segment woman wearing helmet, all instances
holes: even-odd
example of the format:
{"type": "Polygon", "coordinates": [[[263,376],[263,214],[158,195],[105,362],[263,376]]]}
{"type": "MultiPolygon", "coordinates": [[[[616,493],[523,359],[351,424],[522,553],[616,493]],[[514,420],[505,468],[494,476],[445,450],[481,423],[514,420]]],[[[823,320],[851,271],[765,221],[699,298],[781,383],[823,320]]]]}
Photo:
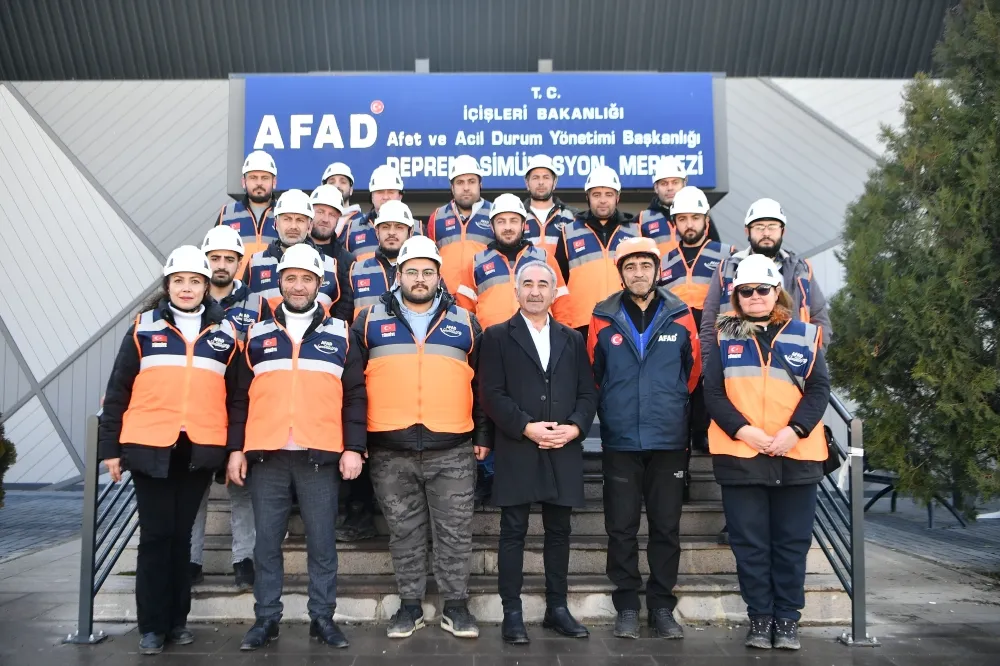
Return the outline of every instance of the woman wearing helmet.
{"type": "Polygon", "coordinates": [[[124,470],[130,470],[138,509],[140,533],[136,579],[136,600],[141,654],[159,654],[166,640],[179,644],[190,644],[195,636],[185,627],[191,599],[189,560],[191,530],[198,506],[215,470],[225,466],[227,436],[227,389],[236,374],[228,368],[238,346],[236,329],[208,293],[212,274],[205,254],[196,246],[182,246],[171,253],[163,270],[163,292],[138,316],[123,341],[109,379],[99,431],[98,456],[104,461],[114,482],[120,481],[124,470]]]}
{"type": "Polygon", "coordinates": [[[829,397],[830,385],[822,349],[821,328],[792,318],[792,303],[775,262],[762,254],[753,254],[742,260],[736,271],[731,298],[733,313],[720,316],[716,323],[717,341],[706,350],[705,401],[712,420],[708,436],[716,480],[722,487],[722,499],[743,598],[747,605],[750,627],[745,643],[748,647],[799,649],[797,625],[804,603],[806,557],[811,545],[818,484],[822,479],[827,447],[822,420],[829,397]]]}

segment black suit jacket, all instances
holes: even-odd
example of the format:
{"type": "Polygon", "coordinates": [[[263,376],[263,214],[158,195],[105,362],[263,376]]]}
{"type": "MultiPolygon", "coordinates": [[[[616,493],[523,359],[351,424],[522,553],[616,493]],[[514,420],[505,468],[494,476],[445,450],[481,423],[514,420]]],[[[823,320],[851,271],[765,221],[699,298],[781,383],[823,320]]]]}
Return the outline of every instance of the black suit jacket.
{"type": "Polygon", "coordinates": [[[495,428],[492,443],[495,455],[494,502],[501,507],[536,502],[546,502],[566,506],[582,506],[584,502],[582,445],[596,414],[597,392],[583,337],[576,331],[550,319],[550,356],[547,368],[542,368],[528,325],[519,311],[510,320],[487,328],[482,337],[479,371],[480,402],[495,428]],[[559,449],[542,449],[521,434],[529,422],[546,421],[577,425],[582,436],[559,449]]]}

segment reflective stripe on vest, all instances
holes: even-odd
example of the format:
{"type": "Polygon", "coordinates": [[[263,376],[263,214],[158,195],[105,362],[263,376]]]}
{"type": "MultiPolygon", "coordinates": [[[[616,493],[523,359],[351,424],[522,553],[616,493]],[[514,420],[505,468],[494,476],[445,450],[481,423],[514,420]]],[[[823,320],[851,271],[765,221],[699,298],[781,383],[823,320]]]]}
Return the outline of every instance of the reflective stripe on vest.
{"type": "MultiPolygon", "coordinates": [[[[772,436],[787,425],[802,397],[801,393],[781,365],[771,358],[765,367],[760,346],[753,337],[736,337],[720,332],[718,337],[726,396],[752,426],[760,428],[772,436]]],[[[819,327],[803,322],[793,320],[786,323],[771,344],[775,352],[782,355],[795,374],[798,384],[803,387],[813,367],[820,342],[819,327]]],[[[747,458],[755,457],[759,453],[742,441],[732,439],[713,421],[708,432],[710,453],[747,458]]],[[[821,461],[827,458],[827,447],[822,422],[813,429],[808,437],[801,439],[786,456],[798,460],[821,461]]]]}
{"type": "Polygon", "coordinates": [[[473,397],[471,385],[474,373],[467,360],[473,348],[473,334],[469,312],[454,305],[429,327],[427,338],[418,344],[405,323],[388,311],[382,302],[370,309],[365,324],[365,343],[369,350],[369,359],[366,371],[368,395],[368,431],[373,432],[399,431],[420,423],[433,432],[463,434],[473,431],[472,411],[473,397]]]}
{"type": "Polygon", "coordinates": [[[638,222],[643,237],[653,238],[657,243],[661,258],[666,256],[680,245],[674,225],[661,212],[654,212],[647,209],[640,212],[638,222]]]}
{"type": "Polygon", "coordinates": [[[346,243],[347,233],[351,228],[352,224],[358,219],[364,220],[366,216],[357,205],[352,205],[342,214],[338,221],[335,234],[343,246],[346,243]]]}
{"type": "Polygon", "coordinates": [[[494,238],[489,216],[492,206],[489,201],[484,201],[480,209],[463,225],[456,204],[452,202],[435,210],[429,222],[428,235],[437,243],[443,262],[441,273],[447,287],[452,294],[456,293],[464,271],[477,253],[483,251],[494,238]]]}
{"type": "Polygon", "coordinates": [[[680,247],[673,250],[668,254],[661,268],[661,283],[669,289],[692,309],[703,309],[710,284],[721,261],[730,256],[732,248],[710,240],[703,245],[689,268],[680,247]]]}
{"type": "Polygon", "coordinates": [[[378,240],[375,228],[369,221],[367,216],[354,216],[344,236],[344,247],[357,259],[366,259],[374,254],[378,247],[378,240]]]}
{"type": "Polygon", "coordinates": [[[596,234],[582,220],[575,220],[572,224],[564,226],[563,237],[570,275],[567,286],[569,291],[568,325],[575,328],[589,325],[595,305],[621,289],[621,280],[614,261],[614,251],[622,240],[639,235],[637,226],[631,223],[617,228],[607,248],[603,247],[596,234]]]}
{"type": "Polygon", "coordinates": [[[245,450],[273,451],[283,448],[291,440],[300,447],[333,452],[343,452],[342,404],[343,398],[342,376],[348,351],[347,327],[344,321],[328,317],[311,333],[299,343],[294,343],[284,328],[273,319],[256,324],[251,328],[246,346],[247,359],[254,376],[250,387],[245,450]]]}
{"type": "MultiPolygon", "coordinates": [[[[505,256],[496,250],[488,249],[475,255],[472,266],[472,285],[459,285],[460,294],[474,304],[473,311],[483,328],[506,321],[516,313],[519,307],[515,291],[515,277],[518,270],[527,263],[537,261],[545,263],[547,259],[545,251],[532,245],[528,245],[518,254],[512,267],[505,256]]],[[[559,297],[566,293],[565,287],[561,287],[562,293],[558,293],[556,285],[551,285],[559,297]]]]}
{"type": "Polygon", "coordinates": [[[218,224],[229,226],[239,233],[244,245],[244,254],[240,263],[238,275],[242,274],[252,255],[264,249],[274,240],[278,238],[274,222],[273,207],[270,203],[263,214],[263,223],[259,225],[251,210],[245,207],[242,201],[235,201],[224,206],[220,213],[218,224]]]}
{"type": "Polygon", "coordinates": [[[179,331],[162,317],[158,309],[139,314],[136,319],[133,337],[140,359],[140,368],[133,385],[129,405],[124,415],[120,442],[156,447],[169,447],[175,445],[182,428],[193,443],[209,446],[225,446],[227,437],[226,385],[224,377],[227,366],[238,347],[235,328],[227,319],[202,331],[194,342],[188,342],[179,331]]]}
{"type": "Polygon", "coordinates": [[[525,225],[524,238],[538,247],[542,248],[551,256],[555,256],[556,247],[560,239],[563,227],[573,222],[573,215],[564,208],[552,207],[544,223],[540,223],[529,207],[525,225]]]}
{"type": "MultiPolygon", "coordinates": [[[[277,266],[279,261],[265,251],[254,253],[249,266],[250,271],[248,285],[251,294],[262,298],[268,302],[274,312],[281,299],[277,266]]],[[[328,313],[332,310],[332,305],[340,298],[339,285],[337,278],[337,263],[335,259],[321,252],[324,263],[324,277],[316,299],[328,313]]]]}
{"type": "MultiPolygon", "coordinates": [[[[734,255],[724,260],[720,278],[721,282],[719,314],[729,314],[734,312],[731,302],[736,269],[743,257],[734,255]]],[[[809,323],[811,319],[811,281],[813,276],[811,262],[805,261],[808,271],[806,277],[800,277],[795,281],[800,293],[800,306],[798,311],[792,313],[798,320],[809,323]]],[[[787,269],[795,270],[794,264],[787,269]]],[[[783,267],[778,263],[779,272],[783,267]]],[[[794,294],[790,294],[794,298],[794,294]]]]}
{"type": "Polygon", "coordinates": [[[382,296],[390,287],[386,273],[378,259],[373,256],[364,260],[358,260],[352,265],[350,274],[354,297],[354,317],[357,318],[364,309],[377,304],[382,296]]]}

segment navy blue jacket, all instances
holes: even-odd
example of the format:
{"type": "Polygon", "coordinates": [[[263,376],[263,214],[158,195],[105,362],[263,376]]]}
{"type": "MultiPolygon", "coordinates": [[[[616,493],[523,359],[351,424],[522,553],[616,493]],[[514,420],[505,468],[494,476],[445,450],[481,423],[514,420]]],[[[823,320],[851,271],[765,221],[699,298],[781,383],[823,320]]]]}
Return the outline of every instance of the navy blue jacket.
{"type": "Polygon", "coordinates": [[[614,294],[596,306],[589,329],[588,348],[599,393],[598,413],[600,421],[602,445],[605,449],[619,451],[681,450],[688,448],[688,415],[689,395],[697,386],[701,372],[700,344],[694,318],[685,303],[667,289],[660,287],[657,291],[662,304],[646,331],[646,347],[641,355],[633,326],[622,306],[625,291],[614,294]]]}

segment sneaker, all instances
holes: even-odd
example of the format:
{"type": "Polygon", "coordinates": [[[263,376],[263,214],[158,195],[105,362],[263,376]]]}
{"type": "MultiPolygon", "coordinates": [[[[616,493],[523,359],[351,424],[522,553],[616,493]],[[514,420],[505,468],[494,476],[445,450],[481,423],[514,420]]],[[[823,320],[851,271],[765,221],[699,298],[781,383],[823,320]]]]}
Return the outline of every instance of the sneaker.
{"type": "Polygon", "coordinates": [[[423,628],[425,625],[422,607],[418,606],[401,606],[397,612],[391,617],[387,630],[387,637],[400,639],[409,637],[417,630],[423,628]]]}
{"type": "Polygon", "coordinates": [[[457,637],[464,638],[478,638],[479,632],[475,617],[470,613],[465,605],[459,606],[445,607],[442,613],[441,622],[441,628],[457,637]]]}
{"type": "Polygon", "coordinates": [[[778,619],[774,620],[773,639],[772,646],[777,649],[800,650],[801,646],[798,635],[798,624],[796,621],[787,619],[778,619]]]}
{"type": "Polygon", "coordinates": [[[251,591],[254,585],[255,575],[253,559],[247,558],[238,562],[233,565],[235,584],[236,588],[241,592],[251,591]]]}
{"type": "Polygon", "coordinates": [[[189,565],[190,577],[192,585],[200,584],[204,582],[203,565],[191,562],[189,565]]]}
{"type": "Polygon", "coordinates": [[[142,655],[155,655],[160,654],[163,650],[166,637],[165,634],[149,633],[142,634],[139,644],[139,653],[142,655]]]}
{"type": "Polygon", "coordinates": [[[193,643],[195,639],[194,634],[185,626],[178,626],[171,629],[166,638],[171,642],[177,645],[188,645],[193,643]]]}
{"type": "Polygon", "coordinates": [[[672,612],[668,609],[664,608],[651,609],[648,618],[648,622],[649,626],[652,630],[653,637],[671,639],[684,639],[684,634],[683,629],[675,619],[672,612]]]}
{"type": "Polygon", "coordinates": [[[745,641],[745,646],[748,647],[762,649],[771,649],[772,645],[772,633],[774,626],[774,619],[770,616],[750,616],[750,626],[745,641]]]}
{"type": "Polygon", "coordinates": [[[617,614],[614,630],[614,637],[636,639],[640,638],[639,617],[639,612],[636,610],[620,610],[617,614]]]}

